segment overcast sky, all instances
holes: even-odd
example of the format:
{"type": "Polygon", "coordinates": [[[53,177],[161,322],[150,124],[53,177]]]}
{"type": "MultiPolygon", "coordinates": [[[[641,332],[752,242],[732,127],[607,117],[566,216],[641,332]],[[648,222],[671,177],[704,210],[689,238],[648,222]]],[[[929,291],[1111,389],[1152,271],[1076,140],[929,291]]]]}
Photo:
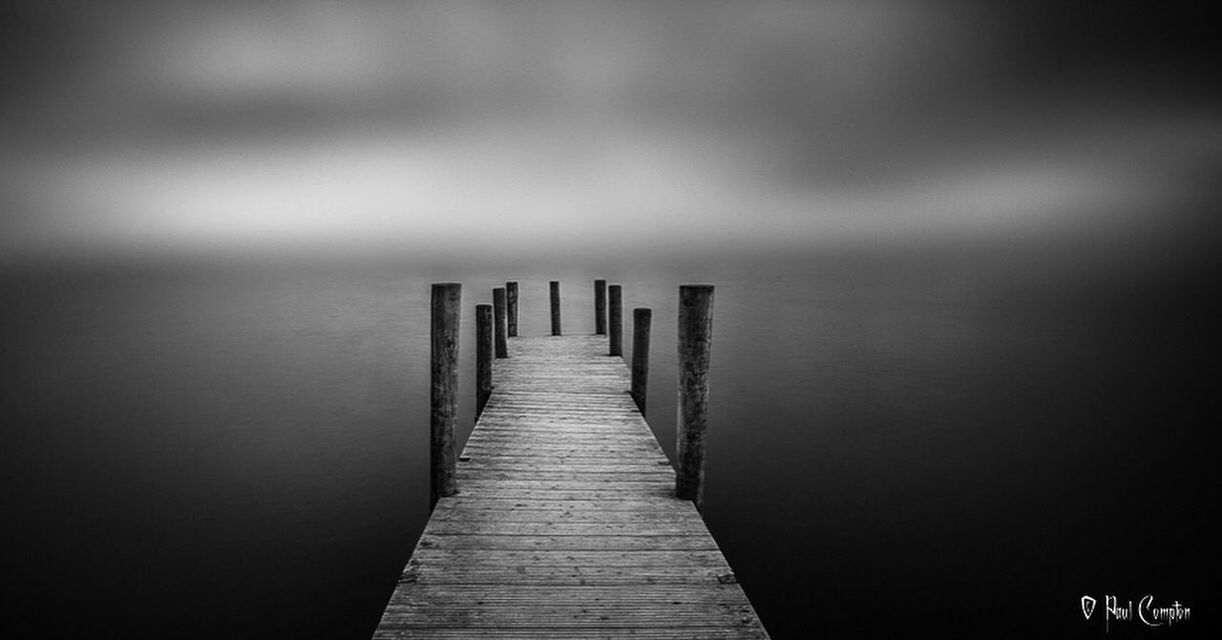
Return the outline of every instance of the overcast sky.
{"type": "Polygon", "coordinates": [[[287,251],[474,250],[495,243],[529,253],[559,243],[593,250],[634,241],[661,248],[786,247],[1065,235],[1109,230],[1194,232],[1201,221],[1181,213],[1214,196],[1222,154],[1222,104],[1216,95],[1218,61],[1205,14],[1154,3],[833,2],[295,2],[267,0],[202,3],[37,1],[3,10],[4,84],[0,136],[0,250],[15,260],[66,256],[287,251]]]}

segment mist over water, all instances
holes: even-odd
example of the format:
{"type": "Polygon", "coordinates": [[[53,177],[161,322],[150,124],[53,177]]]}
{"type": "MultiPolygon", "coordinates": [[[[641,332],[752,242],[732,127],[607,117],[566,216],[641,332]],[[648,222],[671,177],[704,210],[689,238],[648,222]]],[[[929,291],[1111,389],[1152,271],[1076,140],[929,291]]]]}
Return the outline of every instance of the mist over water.
{"type": "MultiPolygon", "coordinates": [[[[561,278],[566,332],[592,333],[592,276],[624,284],[626,307],[650,306],[655,314],[649,421],[668,455],[674,456],[675,318],[678,283],[701,280],[717,284],[705,518],[774,637],[892,633],[907,630],[1032,633],[1049,626],[1080,631],[1073,603],[1086,590],[1157,590],[1192,604],[1213,601],[1211,528],[1219,480],[1206,433],[1216,421],[1217,306],[1215,280],[1136,288],[1087,278],[1055,289],[1003,261],[954,254],[898,256],[892,252],[615,269],[503,270],[521,283],[522,335],[547,334],[546,282],[561,278]],[[1015,600],[1042,615],[1013,616],[1015,600]]],[[[9,601],[21,605],[4,625],[30,634],[69,609],[82,629],[135,637],[367,636],[427,517],[427,299],[432,280],[465,282],[459,436],[464,441],[473,424],[473,307],[490,299],[494,270],[430,272],[395,262],[379,267],[155,269],[14,276],[4,279],[5,333],[23,337],[6,348],[5,502],[18,527],[5,547],[9,601]]]]}
{"type": "MultiPolygon", "coordinates": [[[[6,597],[8,634],[146,637],[368,637],[427,517],[428,284],[464,283],[464,341],[474,337],[471,310],[507,279],[522,283],[522,335],[546,334],[546,281],[562,280],[565,332],[592,332],[592,279],[623,284],[626,308],[650,306],[654,315],[649,424],[673,458],[675,304],[680,283],[716,284],[706,520],[774,638],[956,633],[993,636],[1098,634],[1077,609],[1082,594],[1178,599],[1201,613],[1174,635],[1209,635],[1217,572],[1218,473],[1210,433],[1219,420],[1219,173],[1222,145],[1213,32],[1203,11],[1146,4],[827,2],[258,2],[28,2],[3,9],[0,105],[0,298],[6,597]]],[[[460,437],[472,429],[474,348],[462,344],[460,437]]]]}

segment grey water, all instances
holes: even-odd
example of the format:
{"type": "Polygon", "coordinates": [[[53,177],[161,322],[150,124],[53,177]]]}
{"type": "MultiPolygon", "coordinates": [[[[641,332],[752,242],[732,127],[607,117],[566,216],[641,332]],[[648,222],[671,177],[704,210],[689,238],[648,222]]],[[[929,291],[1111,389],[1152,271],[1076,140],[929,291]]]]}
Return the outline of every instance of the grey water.
{"type": "Polygon", "coordinates": [[[521,282],[522,336],[547,333],[547,280],[561,280],[565,332],[592,333],[593,278],[622,283],[626,309],[645,305],[655,312],[648,422],[673,460],[676,289],[689,281],[716,284],[705,518],[773,638],[874,636],[908,632],[1001,636],[1051,632],[1098,637],[1099,627],[1084,625],[1078,599],[1086,593],[1176,599],[1204,613],[1175,632],[1202,630],[1221,599],[1216,578],[1219,471],[1210,434],[1219,421],[1219,309],[1216,276],[1202,270],[1117,272],[995,251],[838,251],[683,260],[450,266],[391,260],[358,264],[158,264],[9,270],[0,277],[3,331],[5,637],[72,634],[100,637],[368,637],[427,518],[428,284],[450,279],[464,284],[460,438],[473,428],[473,308],[508,278],[521,282]]]}

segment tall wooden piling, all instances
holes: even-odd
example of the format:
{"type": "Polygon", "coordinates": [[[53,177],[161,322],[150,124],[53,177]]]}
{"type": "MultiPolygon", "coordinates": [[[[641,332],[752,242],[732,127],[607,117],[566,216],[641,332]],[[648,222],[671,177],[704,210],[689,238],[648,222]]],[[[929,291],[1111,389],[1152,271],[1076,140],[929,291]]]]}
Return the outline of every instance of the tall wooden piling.
{"type": "Polygon", "coordinates": [[[431,396],[430,433],[430,507],[435,506],[439,498],[456,494],[456,456],[454,438],[454,426],[457,414],[458,362],[461,297],[461,283],[437,283],[432,285],[431,312],[431,396]]]}
{"type": "Polygon", "coordinates": [[[495,354],[496,358],[508,358],[506,331],[506,288],[502,287],[498,287],[493,289],[494,328],[495,346],[495,354]]]}
{"type": "Polygon", "coordinates": [[[606,322],[607,306],[607,282],[603,279],[597,279],[594,281],[595,305],[595,334],[604,336],[607,332],[606,322]]]}
{"type": "Polygon", "coordinates": [[[631,394],[642,416],[646,416],[650,341],[651,319],[651,308],[635,308],[633,312],[633,350],[631,368],[631,394]]]}
{"type": "Polygon", "coordinates": [[[714,287],[710,285],[685,285],[680,287],[680,300],[678,316],[678,381],[677,446],[678,468],[676,474],[676,497],[693,500],[698,508],[702,502],[705,444],[708,408],[708,376],[710,360],[714,287]]]}
{"type": "Polygon", "coordinates": [[[622,305],[622,289],[620,285],[609,285],[609,356],[622,356],[623,328],[622,305]]]}
{"type": "Polygon", "coordinates": [[[487,403],[492,391],[493,326],[493,309],[491,304],[478,304],[476,308],[476,351],[477,355],[476,364],[476,379],[477,399],[476,418],[478,419],[487,403]]]}
{"type": "Polygon", "coordinates": [[[561,321],[560,298],[560,281],[550,281],[549,285],[550,291],[551,329],[551,335],[556,336],[561,336],[561,321]]]}
{"type": "Polygon", "coordinates": [[[518,337],[518,282],[514,281],[506,282],[507,314],[507,333],[508,337],[518,337]]]}

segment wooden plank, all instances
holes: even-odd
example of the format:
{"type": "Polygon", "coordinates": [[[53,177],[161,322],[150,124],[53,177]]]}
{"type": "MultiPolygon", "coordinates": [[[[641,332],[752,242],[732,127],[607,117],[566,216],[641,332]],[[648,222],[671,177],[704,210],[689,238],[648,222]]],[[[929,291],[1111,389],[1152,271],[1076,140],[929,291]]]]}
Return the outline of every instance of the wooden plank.
{"type": "Polygon", "coordinates": [[[563,481],[612,483],[635,482],[657,482],[670,483],[674,477],[673,473],[654,470],[646,472],[634,472],[621,470],[611,471],[584,471],[576,469],[556,470],[533,470],[461,469],[456,474],[460,483],[478,480],[512,480],[525,479],[533,481],[548,482],[563,481]]]}
{"type": "Polygon", "coordinates": [[[469,461],[494,459],[509,462],[517,460],[548,460],[558,464],[567,461],[578,461],[592,459],[605,461],[614,459],[613,454],[624,452],[629,462],[639,455],[646,463],[650,460],[659,465],[664,464],[661,459],[651,456],[646,460],[645,456],[659,451],[657,446],[647,442],[636,443],[625,446],[608,443],[584,443],[577,445],[570,443],[559,445],[545,442],[537,443],[494,442],[481,439],[469,442],[462,456],[469,461]]]}
{"type": "Polygon", "coordinates": [[[489,509],[467,509],[434,515],[436,519],[460,522],[486,520],[501,520],[505,522],[552,522],[558,520],[590,524],[601,523],[634,523],[687,521],[682,517],[660,507],[642,509],[609,511],[588,509],[569,510],[520,508],[503,510],[489,509]]]}
{"type": "Polygon", "coordinates": [[[472,584],[578,586],[597,585],[670,584],[681,585],[709,585],[718,584],[718,573],[714,568],[696,567],[591,567],[519,565],[514,567],[503,567],[461,566],[457,565],[448,567],[432,566],[423,566],[415,570],[413,581],[422,584],[446,584],[453,585],[472,584]]]}
{"type": "Polygon", "coordinates": [[[457,463],[458,494],[440,499],[398,582],[373,637],[380,638],[768,638],[763,627],[693,503],[674,497],[675,472],[629,393],[630,373],[620,357],[608,357],[606,337],[567,336],[509,340],[509,358],[494,362],[493,391],[457,463]]]}
{"type": "Polygon", "coordinates": [[[569,511],[594,511],[598,512],[623,511],[663,511],[669,513],[674,513],[679,510],[675,508],[673,499],[668,497],[653,499],[642,498],[630,501],[530,500],[521,500],[497,497],[459,495],[439,506],[434,513],[439,516],[443,515],[450,509],[462,509],[467,510],[490,509],[503,511],[549,509],[569,511]]]}
{"type": "Polygon", "coordinates": [[[670,550],[643,549],[632,552],[577,550],[553,550],[547,549],[525,550],[478,551],[435,548],[416,550],[408,566],[430,565],[443,566],[450,564],[476,567],[480,566],[513,567],[524,565],[544,567],[558,566],[567,567],[668,567],[673,566],[716,567],[724,572],[730,570],[720,553],[712,550],[689,551],[676,553],[670,550]]]}
{"type": "Polygon", "coordinates": [[[606,551],[630,551],[655,549],[661,547],[677,551],[700,550],[707,549],[714,550],[718,548],[710,536],[611,536],[598,538],[578,536],[545,535],[539,536],[509,535],[487,535],[481,534],[442,536],[426,531],[417,544],[418,548],[438,547],[448,549],[526,550],[539,549],[606,551]]]}
{"type": "Polygon", "coordinates": [[[755,640],[768,638],[762,627],[752,627],[745,625],[741,628],[731,629],[723,627],[669,627],[663,626],[645,629],[619,628],[554,628],[550,627],[490,628],[478,628],[465,625],[451,628],[435,627],[425,629],[397,626],[393,620],[379,626],[372,637],[376,640],[460,640],[472,638],[488,638],[510,640],[619,640],[626,637],[635,640],[755,640]]]}
{"type": "Polygon", "coordinates": [[[621,466],[614,465],[604,456],[590,456],[579,458],[569,458],[562,462],[556,462],[552,459],[539,457],[533,458],[522,455],[514,457],[487,457],[463,455],[464,460],[458,466],[458,471],[470,474],[495,474],[507,472],[520,472],[525,475],[533,475],[537,473],[568,473],[647,474],[674,475],[668,470],[670,465],[664,465],[655,460],[645,459],[649,452],[641,451],[636,458],[627,461],[621,466]]]}
{"type": "Polygon", "coordinates": [[[620,487],[605,487],[595,490],[570,490],[503,488],[476,488],[460,489],[458,496],[494,497],[521,499],[574,500],[580,501],[601,500],[635,502],[642,497],[674,499],[673,485],[666,485],[665,488],[626,492],[620,487]]]}
{"type": "MultiPolygon", "coordinates": [[[[627,604],[598,603],[594,604],[578,603],[566,605],[552,603],[538,604],[523,600],[514,604],[486,603],[477,605],[463,600],[432,599],[423,601],[410,599],[392,603],[387,609],[387,622],[399,628],[469,627],[474,628],[585,628],[606,629],[706,627],[716,625],[732,628],[752,619],[754,615],[749,606],[740,605],[743,600],[741,596],[728,602],[707,601],[675,611],[676,607],[637,601],[627,604]]],[[[421,585],[431,591],[450,585],[421,585]]],[[[528,591],[543,588],[535,585],[521,585],[528,591]]],[[[582,587],[569,590],[583,590],[603,587],[582,587]]],[[[664,585],[673,589],[675,585],[664,585]]]]}
{"type": "Polygon", "coordinates": [[[714,587],[666,587],[655,585],[625,586],[592,586],[580,589],[565,587],[538,587],[527,589],[510,585],[484,585],[476,587],[447,587],[421,588],[417,586],[406,585],[392,596],[390,604],[428,603],[434,606],[447,606],[456,599],[467,598],[473,606],[496,606],[500,605],[523,606],[542,600],[558,606],[582,605],[591,606],[626,605],[648,607],[654,603],[667,603],[673,605],[708,604],[739,604],[741,590],[737,584],[724,584],[714,587]]]}
{"type": "Polygon", "coordinates": [[[431,532],[437,535],[516,535],[539,536],[577,535],[590,537],[609,536],[708,535],[702,525],[689,519],[667,522],[648,521],[638,522],[628,522],[621,520],[609,522],[574,522],[559,518],[538,522],[510,521],[496,517],[481,518],[473,513],[465,519],[439,519],[431,523],[431,532]]]}
{"type": "Polygon", "coordinates": [[[605,457],[573,458],[563,462],[533,462],[533,458],[522,457],[515,458],[472,458],[459,464],[459,472],[465,472],[469,474],[519,472],[532,475],[536,473],[594,473],[617,474],[652,474],[671,475],[664,465],[641,461],[630,461],[621,466],[609,464],[605,457]]]}

